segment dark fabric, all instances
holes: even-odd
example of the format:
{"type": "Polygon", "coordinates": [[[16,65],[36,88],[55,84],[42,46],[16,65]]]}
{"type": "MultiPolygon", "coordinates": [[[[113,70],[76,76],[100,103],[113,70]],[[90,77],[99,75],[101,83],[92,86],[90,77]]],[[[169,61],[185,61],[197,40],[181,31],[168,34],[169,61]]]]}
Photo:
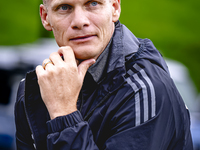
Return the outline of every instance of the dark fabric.
{"type": "Polygon", "coordinates": [[[118,22],[113,37],[112,47],[110,50],[107,65],[107,70],[105,75],[102,79],[100,83],[96,83],[90,73],[86,75],[82,89],[77,103],[78,111],[71,114],[50,120],[47,110],[41,98],[36,76],[35,72],[28,73],[25,80],[20,83],[15,109],[16,129],[16,137],[18,149],[33,149],[35,144],[38,150],[76,150],[94,150],[98,149],[117,150],[193,150],[190,129],[190,120],[188,111],[170,76],[165,62],[150,40],[146,39],[138,39],[123,25],[118,22]]]}
{"type": "Polygon", "coordinates": [[[108,56],[109,56],[109,52],[111,48],[112,38],[111,39],[109,43],[105,49],[102,53],[97,59],[95,63],[96,64],[94,64],[88,69],[88,73],[90,73],[93,78],[93,80],[97,83],[101,80],[103,76],[105,76],[107,64],[108,56]]]}

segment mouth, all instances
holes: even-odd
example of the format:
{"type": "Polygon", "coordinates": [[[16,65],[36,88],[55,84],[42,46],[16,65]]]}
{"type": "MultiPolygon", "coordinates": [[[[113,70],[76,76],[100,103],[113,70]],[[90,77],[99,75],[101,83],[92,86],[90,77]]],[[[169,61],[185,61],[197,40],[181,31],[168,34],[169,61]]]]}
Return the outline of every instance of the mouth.
{"type": "Polygon", "coordinates": [[[70,41],[85,41],[89,40],[94,37],[96,37],[96,35],[86,35],[84,36],[78,36],[70,39],[70,41]]]}

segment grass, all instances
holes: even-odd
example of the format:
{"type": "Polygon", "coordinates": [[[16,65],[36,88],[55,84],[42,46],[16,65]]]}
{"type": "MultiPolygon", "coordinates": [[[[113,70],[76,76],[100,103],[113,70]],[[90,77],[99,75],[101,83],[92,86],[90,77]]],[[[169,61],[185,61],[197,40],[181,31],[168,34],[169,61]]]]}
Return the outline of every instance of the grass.
{"type": "Polygon", "coordinates": [[[200,31],[200,21],[199,17],[200,13],[200,10],[198,6],[200,6],[200,1],[195,0],[187,1],[186,0],[180,1],[169,0],[161,1],[156,0],[152,2],[147,0],[135,1],[122,1],[122,13],[120,19],[121,23],[125,24],[137,37],[143,38],[147,38],[151,39],[157,48],[163,55],[165,57],[177,60],[183,63],[187,67],[192,78],[199,92],[200,90],[200,83],[199,72],[200,60],[199,62],[200,54],[200,37],[199,39],[200,31]]]}
{"type": "Polygon", "coordinates": [[[13,1],[15,0],[6,1],[2,0],[1,2],[0,0],[0,21],[1,19],[0,28],[1,28],[0,35],[0,45],[16,45],[24,43],[29,43],[34,41],[39,38],[39,34],[40,23],[38,17],[39,19],[39,14],[38,7],[39,9],[38,3],[36,0],[30,1],[32,0],[26,1],[28,0],[13,1]]]}

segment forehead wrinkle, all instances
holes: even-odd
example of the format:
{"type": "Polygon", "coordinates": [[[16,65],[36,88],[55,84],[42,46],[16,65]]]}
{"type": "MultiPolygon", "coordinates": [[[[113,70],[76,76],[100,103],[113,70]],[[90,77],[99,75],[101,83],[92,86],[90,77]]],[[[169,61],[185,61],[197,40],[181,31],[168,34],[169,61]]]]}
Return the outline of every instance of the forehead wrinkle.
{"type": "MultiPolygon", "coordinates": [[[[57,5],[63,3],[70,3],[77,2],[81,2],[85,3],[86,1],[90,1],[88,0],[47,0],[45,1],[50,3],[51,1],[52,5],[57,5]]],[[[107,0],[98,0],[101,2],[106,2],[107,0]]],[[[109,0],[107,1],[111,2],[111,0],[109,0]]]]}
{"type": "Polygon", "coordinates": [[[52,3],[56,2],[54,3],[71,3],[76,2],[74,3],[79,2],[84,2],[88,0],[50,0],[55,2],[52,3]]]}

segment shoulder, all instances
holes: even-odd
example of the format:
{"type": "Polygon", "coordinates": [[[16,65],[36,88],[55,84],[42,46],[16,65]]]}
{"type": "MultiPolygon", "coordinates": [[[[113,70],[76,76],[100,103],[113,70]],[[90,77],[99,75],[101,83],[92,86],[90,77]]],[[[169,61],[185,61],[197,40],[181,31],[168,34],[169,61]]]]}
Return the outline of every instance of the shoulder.
{"type": "Polygon", "coordinates": [[[139,109],[136,111],[141,112],[137,115],[144,115],[144,121],[149,119],[157,115],[162,109],[164,104],[171,104],[171,98],[172,100],[174,93],[170,90],[176,88],[170,76],[167,65],[166,65],[165,61],[162,56],[149,39],[139,39],[140,43],[140,46],[137,52],[130,58],[126,61],[126,74],[125,78],[127,82],[127,86],[129,86],[129,91],[132,91],[133,95],[133,98],[134,102],[138,102],[136,107],[135,105],[135,108],[139,109]],[[171,95],[170,97],[168,96],[171,95]]]}
{"type": "Polygon", "coordinates": [[[25,92],[25,78],[20,81],[17,93],[17,101],[20,101],[20,98],[21,100],[23,96],[24,98],[25,92]]]}
{"type": "Polygon", "coordinates": [[[16,141],[17,147],[21,147],[25,148],[25,147],[28,149],[33,148],[33,140],[31,134],[32,134],[30,129],[29,126],[26,114],[25,103],[25,79],[22,79],[20,83],[19,84],[18,90],[17,97],[15,104],[15,117],[16,135],[16,141]],[[28,148],[26,147],[30,147],[28,148]]]}
{"type": "Polygon", "coordinates": [[[22,79],[19,84],[17,95],[16,101],[15,104],[15,115],[16,119],[20,117],[21,116],[25,116],[21,114],[23,114],[25,110],[24,111],[25,97],[24,99],[25,95],[25,79],[22,79]]]}

